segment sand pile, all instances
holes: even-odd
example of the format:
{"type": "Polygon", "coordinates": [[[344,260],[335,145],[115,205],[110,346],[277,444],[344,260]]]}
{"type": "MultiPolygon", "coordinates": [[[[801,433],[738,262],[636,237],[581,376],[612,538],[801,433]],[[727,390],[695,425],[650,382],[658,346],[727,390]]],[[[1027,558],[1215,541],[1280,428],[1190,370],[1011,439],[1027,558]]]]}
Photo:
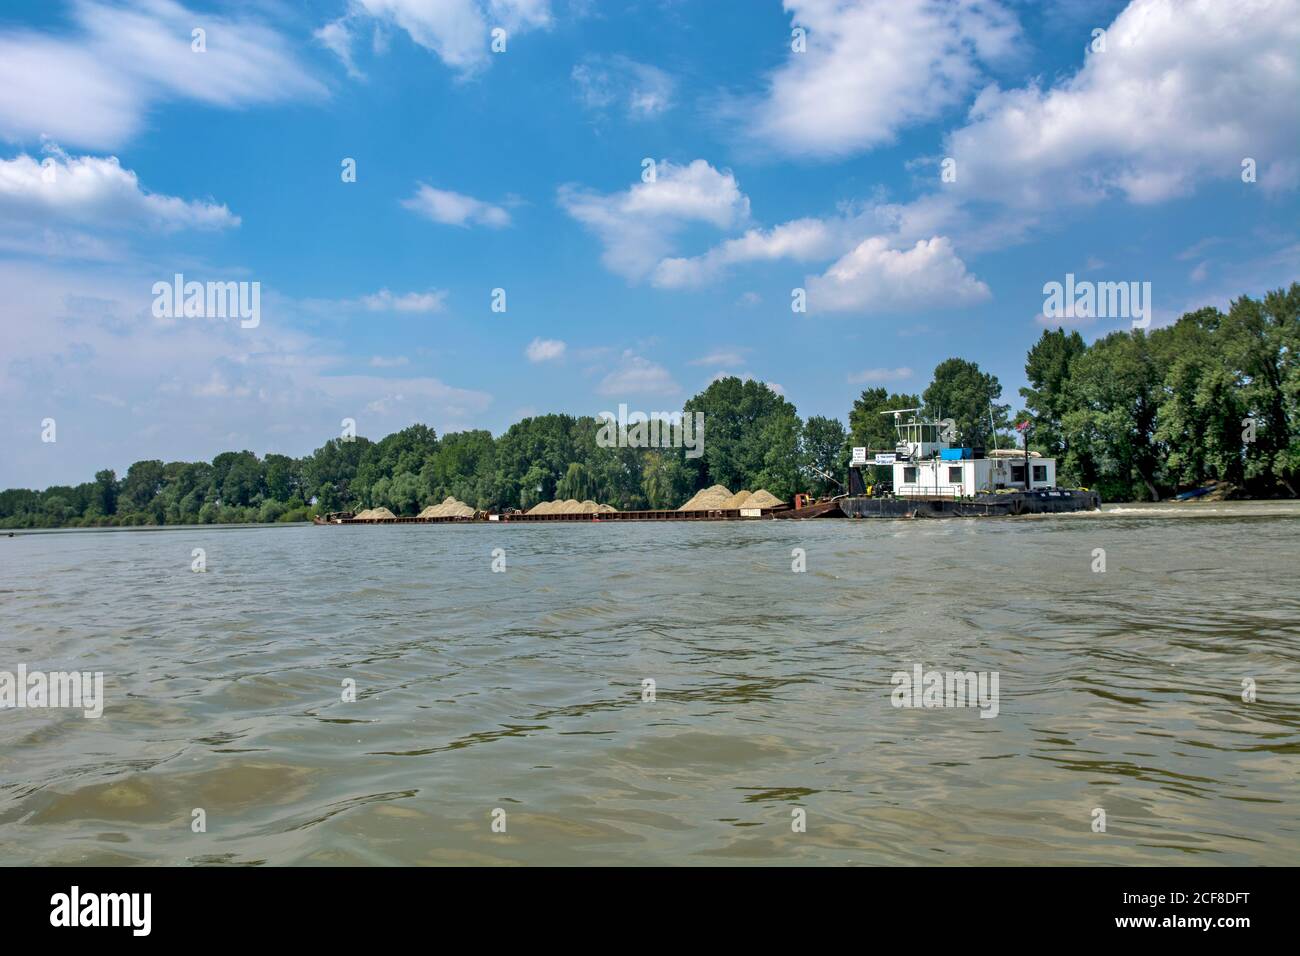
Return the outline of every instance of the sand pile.
{"type": "Polygon", "coordinates": [[[766,509],[782,504],[781,500],[763,488],[753,492],[742,490],[733,495],[726,487],[719,484],[700,491],[677,510],[681,511],[706,510],[734,510],[742,508],[755,508],[766,509]]]}
{"type": "Polygon", "coordinates": [[[366,509],[355,515],[355,520],[373,521],[388,518],[396,518],[395,514],[384,506],[379,508],[366,509]]]}
{"type": "Polygon", "coordinates": [[[752,495],[751,491],[741,490],[731,497],[726,506],[729,509],[738,509],[746,506],[746,502],[752,495]]]}
{"type": "Polygon", "coordinates": [[[727,508],[732,496],[731,490],[719,484],[698,492],[677,510],[681,511],[704,510],[714,510],[727,508]]]}
{"type": "Polygon", "coordinates": [[[760,489],[752,494],[747,500],[743,507],[750,508],[761,508],[763,509],[775,507],[783,503],[780,499],[770,493],[765,489],[760,489]]]}
{"type": "Polygon", "coordinates": [[[443,502],[435,506],[428,506],[420,512],[419,517],[424,518],[471,517],[477,512],[473,507],[449,495],[443,502]]]}
{"type": "Polygon", "coordinates": [[[537,514],[541,515],[552,514],[592,514],[614,512],[618,510],[607,504],[599,504],[591,500],[587,500],[580,502],[574,499],[541,502],[528,510],[527,514],[537,514]]]}
{"type": "Polygon", "coordinates": [[[373,509],[364,509],[353,516],[355,520],[367,520],[371,518],[373,509]]]}

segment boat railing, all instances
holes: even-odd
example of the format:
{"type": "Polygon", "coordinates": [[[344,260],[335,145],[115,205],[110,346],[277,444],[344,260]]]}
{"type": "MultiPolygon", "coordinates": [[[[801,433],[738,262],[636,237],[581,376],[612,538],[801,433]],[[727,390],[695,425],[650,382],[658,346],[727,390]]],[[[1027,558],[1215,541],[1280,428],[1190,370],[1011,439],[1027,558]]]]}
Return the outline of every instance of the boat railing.
{"type": "Polygon", "coordinates": [[[964,489],[962,485],[948,484],[925,485],[917,484],[896,492],[898,497],[914,497],[947,498],[957,500],[965,496],[964,489]]]}

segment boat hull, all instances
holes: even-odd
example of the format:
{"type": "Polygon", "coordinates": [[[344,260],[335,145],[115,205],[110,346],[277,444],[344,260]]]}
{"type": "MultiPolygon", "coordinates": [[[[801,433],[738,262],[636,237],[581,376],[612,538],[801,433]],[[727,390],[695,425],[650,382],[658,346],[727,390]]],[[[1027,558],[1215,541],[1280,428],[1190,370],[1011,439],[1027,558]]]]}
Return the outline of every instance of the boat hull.
{"type": "Polygon", "coordinates": [[[852,497],[839,500],[841,513],[850,518],[974,517],[1076,512],[1096,510],[1100,507],[1100,496],[1094,491],[1056,490],[982,495],[962,499],[909,497],[876,498],[866,497],[852,497]]]}

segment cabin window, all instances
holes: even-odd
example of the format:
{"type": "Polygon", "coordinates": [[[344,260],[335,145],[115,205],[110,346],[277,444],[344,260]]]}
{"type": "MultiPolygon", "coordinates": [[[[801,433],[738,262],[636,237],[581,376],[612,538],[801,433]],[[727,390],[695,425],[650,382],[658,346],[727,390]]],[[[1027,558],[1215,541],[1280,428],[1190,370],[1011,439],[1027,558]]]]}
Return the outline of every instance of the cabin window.
{"type": "Polygon", "coordinates": [[[911,466],[906,466],[903,470],[903,483],[908,484],[913,484],[917,482],[917,477],[918,471],[917,467],[911,466]]]}
{"type": "Polygon", "coordinates": [[[1047,469],[1046,465],[1039,465],[1037,464],[1032,466],[1033,481],[1047,483],[1047,469]]]}
{"type": "Polygon", "coordinates": [[[1012,465],[1011,470],[1011,479],[1012,483],[1023,483],[1025,480],[1025,467],[1022,463],[1021,465],[1012,465]]]}
{"type": "Polygon", "coordinates": [[[948,471],[948,482],[951,484],[963,484],[963,468],[960,466],[949,466],[948,471]]]}

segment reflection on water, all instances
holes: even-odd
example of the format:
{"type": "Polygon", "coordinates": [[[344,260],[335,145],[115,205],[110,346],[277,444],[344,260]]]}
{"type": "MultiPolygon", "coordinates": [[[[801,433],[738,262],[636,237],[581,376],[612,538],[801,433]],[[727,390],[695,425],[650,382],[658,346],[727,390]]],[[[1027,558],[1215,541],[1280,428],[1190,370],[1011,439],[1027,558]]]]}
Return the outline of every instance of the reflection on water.
{"type": "Polygon", "coordinates": [[[1099,514],[1000,520],[249,528],[35,534],[0,539],[0,669],[103,670],[107,699],[102,719],[84,720],[78,711],[0,710],[0,859],[7,863],[438,864],[542,863],[1293,864],[1300,846],[1295,805],[1300,714],[1300,506],[1272,504],[1128,506],[1099,514]],[[915,666],[1000,673],[1000,716],[981,720],[977,711],[892,708],[890,674],[915,666]],[[491,550],[505,548],[508,571],[491,573],[491,550]],[[206,549],[207,573],[189,570],[194,547],[206,549]],[[806,549],[807,573],[791,573],[794,547],[806,549]],[[1106,810],[1107,833],[1092,833],[1093,808],[1106,810]],[[792,832],[793,809],[807,810],[807,832],[792,832]],[[1106,549],[1106,573],[1093,573],[1094,549],[1106,549]],[[506,811],[506,833],[490,828],[496,808],[506,811]],[[205,811],[207,832],[191,831],[196,808],[205,811]],[[356,702],[342,701],[344,680],[355,680],[356,702]],[[1245,679],[1258,687],[1254,703],[1241,700],[1245,679]],[[643,700],[643,679],[654,680],[654,701],[643,700]]]}

